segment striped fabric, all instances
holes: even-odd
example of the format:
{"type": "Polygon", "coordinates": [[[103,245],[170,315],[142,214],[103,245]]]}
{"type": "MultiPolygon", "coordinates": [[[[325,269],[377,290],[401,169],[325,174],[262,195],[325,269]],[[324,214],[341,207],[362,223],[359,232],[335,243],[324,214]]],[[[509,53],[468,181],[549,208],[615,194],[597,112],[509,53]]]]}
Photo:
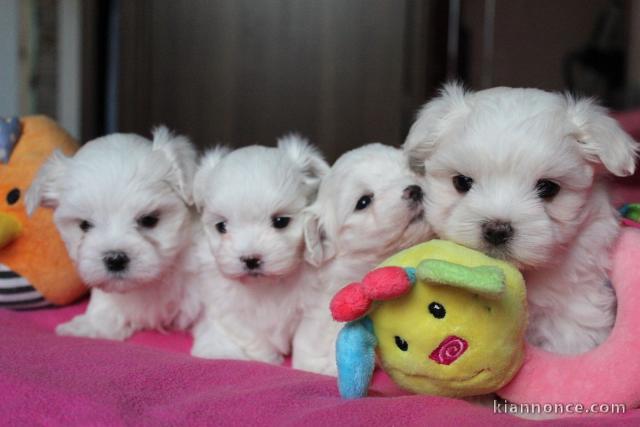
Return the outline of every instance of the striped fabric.
{"type": "Polygon", "coordinates": [[[27,280],[11,270],[6,266],[0,263],[0,308],[6,308],[20,310],[26,310],[47,307],[51,305],[27,280]]]}

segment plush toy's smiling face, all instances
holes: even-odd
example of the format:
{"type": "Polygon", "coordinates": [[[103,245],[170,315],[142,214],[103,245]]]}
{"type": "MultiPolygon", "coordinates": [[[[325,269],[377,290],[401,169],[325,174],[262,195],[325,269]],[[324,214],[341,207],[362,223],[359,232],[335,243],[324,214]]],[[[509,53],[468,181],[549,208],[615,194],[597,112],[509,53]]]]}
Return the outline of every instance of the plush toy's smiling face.
{"type": "MultiPolygon", "coordinates": [[[[522,279],[514,269],[505,269],[505,286],[500,295],[493,295],[422,279],[418,270],[418,281],[410,292],[396,299],[384,301],[370,315],[378,342],[378,356],[384,368],[397,384],[413,392],[453,396],[477,395],[496,390],[512,377],[522,360],[522,333],[524,321],[524,293],[522,279]]],[[[410,253],[400,253],[403,262],[394,263],[393,258],[384,264],[391,265],[417,266],[410,253]]],[[[467,258],[463,263],[471,267],[485,263],[487,259],[467,258]]],[[[446,251],[439,250],[439,255],[447,256],[446,251]]],[[[470,254],[460,253],[460,259],[470,254]]],[[[418,251],[421,257],[425,251],[418,251]]]]}
{"type": "Polygon", "coordinates": [[[410,294],[382,305],[371,315],[376,333],[380,358],[386,370],[400,386],[428,393],[437,393],[441,387],[460,389],[477,386],[480,382],[491,387],[496,385],[491,379],[496,369],[502,370],[502,365],[510,363],[510,352],[504,350],[504,339],[513,340],[509,327],[508,311],[503,305],[462,289],[419,282],[410,294]]]}

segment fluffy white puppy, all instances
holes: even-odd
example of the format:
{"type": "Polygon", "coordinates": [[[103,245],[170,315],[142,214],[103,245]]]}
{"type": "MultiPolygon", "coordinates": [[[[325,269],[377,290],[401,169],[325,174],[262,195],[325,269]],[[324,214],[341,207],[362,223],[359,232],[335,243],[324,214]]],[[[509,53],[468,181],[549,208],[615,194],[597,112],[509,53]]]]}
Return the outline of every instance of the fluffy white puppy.
{"type": "Polygon", "coordinates": [[[197,314],[197,303],[188,299],[188,276],[185,259],[192,240],[191,232],[194,216],[188,206],[192,203],[191,188],[196,165],[196,152],[186,138],[172,135],[165,127],[154,130],[153,141],[133,134],[114,134],[96,139],[86,144],[71,158],[57,152],[43,165],[26,196],[27,209],[31,212],[39,205],[53,208],[55,223],[82,280],[91,290],[91,298],[85,313],[56,328],[57,334],[123,340],[139,329],[185,328],[197,314]]]}
{"type": "Polygon", "coordinates": [[[608,283],[609,253],[619,231],[618,216],[609,201],[603,178],[609,172],[621,177],[634,173],[636,144],[603,109],[590,100],[535,89],[497,88],[475,92],[466,92],[458,84],[444,86],[440,95],[423,107],[410,131],[404,146],[415,167],[426,172],[426,189],[429,220],[439,236],[513,262],[523,271],[527,284],[530,315],[528,342],[550,351],[567,354],[581,353],[596,346],[606,338],[615,320],[615,295],[608,283]]]}
{"type": "Polygon", "coordinates": [[[423,194],[419,176],[410,170],[408,160],[400,149],[375,143],[348,152],[339,158],[321,184],[316,202],[305,211],[306,257],[309,263],[316,267],[314,274],[302,296],[303,318],[295,335],[293,347],[293,367],[332,375],[336,375],[335,348],[335,339],[342,324],[333,321],[330,314],[329,305],[332,296],[346,284],[360,279],[371,269],[395,252],[430,238],[431,232],[424,215],[423,194]]]}
{"type": "Polygon", "coordinates": [[[205,231],[199,246],[199,258],[202,271],[202,300],[205,306],[204,314],[194,327],[194,343],[192,354],[199,357],[244,359],[278,363],[290,352],[291,339],[299,317],[297,288],[303,284],[305,271],[303,259],[304,247],[302,211],[315,197],[320,180],[329,168],[318,152],[302,138],[293,135],[279,139],[277,148],[250,146],[228,153],[223,149],[216,149],[205,155],[197,171],[194,184],[194,194],[197,205],[202,212],[202,220],[205,231]]]}

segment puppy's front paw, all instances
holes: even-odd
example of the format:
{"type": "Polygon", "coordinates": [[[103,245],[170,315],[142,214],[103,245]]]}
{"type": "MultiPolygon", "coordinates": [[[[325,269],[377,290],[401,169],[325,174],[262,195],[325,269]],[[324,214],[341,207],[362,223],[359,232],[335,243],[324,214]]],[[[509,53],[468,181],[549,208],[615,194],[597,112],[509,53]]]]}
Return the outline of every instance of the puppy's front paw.
{"type": "Polygon", "coordinates": [[[294,357],[292,363],[292,368],[331,376],[337,377],[337,368],[335,358],[323,357],[308,357],[304,358],[296,357],[294,353],[294,357]]]}
{"type": "Polygon", "coordinates": [[[177,330],[181,331],[185,331],[191,328],[197,318],[198,312],[194,310],[195,311],[181,311],[177,316],[172,323],[172,327],[177,330]]]}
{"type": "Polygon", "coordinates": [[[325,375],[336,377],[338,376],[337,365],[335,360],[331,360],[333,361],[325,361],[323,365],[318,368],[320,369],[316,372],[318,372],[325,375]]]}
{"type": "Polygon", "coordinates": [[[250,358],[237,346],[231,343],[225,344],[219,341],[213,343],[203,340],[195,339],[191,352],[192,356],[209,359],[222,359],[245,360],[250,360],[250,358]]]}
{"type": "Polygon", "coordinates": [[[284,357],[280,353],[273,349],[267,348],[254,349],[248,349],[247,354],[250,360],[258,361],[276,365],[280,365],[284,362],[284,357]]]}
{"type": "Polygon", "coordinates": [[[91,318],[85,315],[78,315],[69,322],[58,325],[55,330],[56,334],[63,336],[69,336],[118,340],[123,340],[130,336],[132,332],[129,328],[112,325],[108,325],[97,328],[91,318]]]}

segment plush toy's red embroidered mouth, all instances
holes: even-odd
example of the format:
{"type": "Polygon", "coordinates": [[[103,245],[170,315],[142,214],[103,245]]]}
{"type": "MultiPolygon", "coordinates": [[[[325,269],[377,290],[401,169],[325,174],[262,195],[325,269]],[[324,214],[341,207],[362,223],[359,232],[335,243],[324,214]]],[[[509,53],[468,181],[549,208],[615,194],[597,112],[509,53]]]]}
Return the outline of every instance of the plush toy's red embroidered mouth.
{"type": "Polygon", "coordinates": [[[429,358],[439,364],[449,365],[455,361],[468,349],[468,342],[462,338],[455,336],[447,336],[430,355],[429,358]]]}

